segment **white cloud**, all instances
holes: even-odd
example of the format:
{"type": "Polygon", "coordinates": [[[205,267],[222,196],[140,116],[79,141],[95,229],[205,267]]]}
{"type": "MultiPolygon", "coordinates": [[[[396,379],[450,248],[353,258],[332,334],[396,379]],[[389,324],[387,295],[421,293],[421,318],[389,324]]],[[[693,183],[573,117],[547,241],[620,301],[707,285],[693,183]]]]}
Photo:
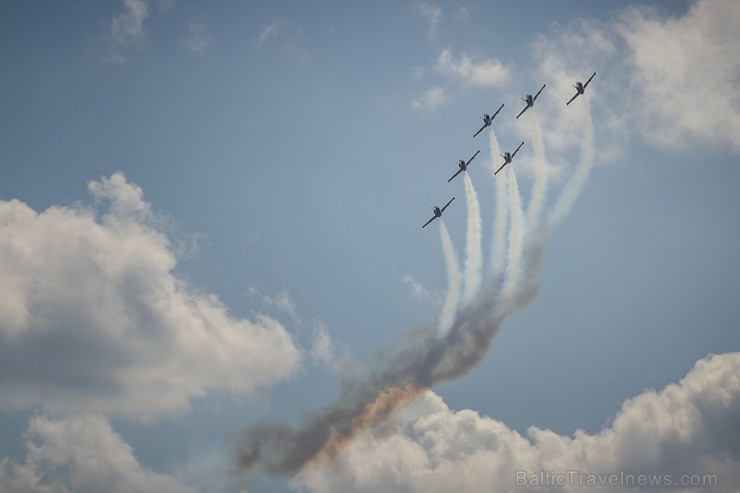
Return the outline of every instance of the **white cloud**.
{"type": "Polygon", "coordinates": [[[269,40],[277,37],[280,31],[284,25],[284,21],[278,20],[267,25],[263,28],[257,41],[257,47],[269,40]]]}
{"type": "Polygon", "coordinates": [[[428,22],[429,35],[432,36],[436,33],[437,28],[442,20],[443,14],[442,10],[438,5],[427,2],[419,2],[414,5],[414,13],[428,22]]]}
{"type": "MultiPolygon", "coordinates": [[[[113,16],[110,24],[110,28],[106,36],[109,50],[109,60],[116,63],[124,64],[128,61],[126,53],[129,49],[142,46],[146,37],[145,22],[150,17],[150,0],[123,0],[124,11],[113,16]]],[[[175,4],[175,0],[158,0],[158,12],[163,15],[173,9],[175,4]]]]}
{"type": "Polygon", "coordinates": [[[313,336],[313,342],[311,350],[311,356],[314,361],[320,362],[328,366],[332,366],[334,358],[334,350],[332,341],[327,328],[324,324],[319,323],[314,327],[313,336]]]}
{"type": "Polygon", "coordinates": [[[215,388],[239,393],[286,378],[297,368],[300,353],[287,331],[275,320],[262,315],[253,320],[233,317],[215,295],[198,291],[173,275],[176,260],[167,237],[159,229],[139,186],[128,183],[121,172],[88,184],[101,207],[104,200],[111,205],[99,219],[94,209],[54,207],[38,213],[18,200],[0,201],[0,375],[0,391],[5,406],[20,408],[38,407],[57,412],[88,412],[141,416],[188,410],[189,399],[215,388]]]}
{"type": "Polygon", "coordinates": [[[487,59],[478,61],[463,52],[457,59],[450,49],[444,49],[438,56],[435,67],[440,74],[457,79],[464,84],[480,86],[500,86],[508,79],[510,70],[498,60],[494,59],[487,59]]]}
{"type": "Polygon", "coordinates": [[[429,291],[417,280],[410,274],[406,273],[402,278],[402,283],[408,287],[413,297],[418,300],[421,300],[429,296],[429,291]]]}
{"type": "Polygon", "coordinates": [[[149,16],[148,5],[148,0],[124,0],[125,11],[114,16],[112,20],[109,36],[109,40],[111,44],[111,59],[116,62],[121,63],[126,63],[126,58],[124,54],[124,50],[130,47],[139,45],[143,39],[145,34],[143,26],[145,19],[149,16]]]}
{"type": "MultiPolygon", "coordinates": [[[[534,45],[534,54],[538,64],[537,79],[533,86],[545,81],[548,86],[536,106],[548,148],[554,152],[580,146],[583,95],[567,108],[565,103],[575,92],[572,86],[576,81],[584,81],[596,70],[597,75],[585,94],[593,106],[597,140],[597,161],[608,162],[618,157],[629,136],[636,134],[655,146],[679,151],[691,147],[723,146],[734,152],[740,151],[740,98],[736,95],[740,82],[740,58],[732,55],[740,49],[740,34],[736,27],[740,22],[740,4],[730,0],[699,0],[691,4],[687,13],[681,17],[662,18],[653,10],[645,8],[629,8],[618,13],[615,21],[578,20],[565,27],[555,26],[549,34],[538,39],[534,45]]],[[[519,131],[529,133],[529,117],[515,122],[519,131]]]]}
{"type": "Polygon", "coordinates": [[[206,25],[202,21],[194,20],[190,20],[187,24],[187,31],[184,37],[181,39],[179,44],[193,52],[200,53],[206,50],[211,42],[211,38],[210,33],[206,25]]]}
{"type": "Polygon", "coordinates": [[[417,99],[411,102],[412,108],[419,110],[432,110],[442,105],[446,100],[446,96],[444,91],[440,86],[435,86],[426,91],[417,99]]]}
{"type": "Polygon", "coordinates": [[[296,309],[295,304],[290,298],[287,291],[284,291],[274,297],[266,296],[263,298],[266,304],[273,306],[279,310],[288,314],[291,318],[297,322],[301,320],[296,309]]]}
{"type": "Polygon", "coordinates": [[[275,309],[288,315],[295,323],[300,324],[301,320],[296,306],[287,290],[283,290],[279,294],[272,296],[266,294],[262,294],[257,288],[251,286],[246,290],[246,295],[253,299],[257,299],[267,306],[275,309]]]}
{"type": "Polygon", "coordinates": [[[692,3],[687,14],[680,18],[661,19],[647,9],[628,9],[617,29],[629,45],[629,62],[633,70],[633,84],[638,90],[637,106],[641,109],[644,131],[664,147],[682,148],[700,143],[724,144],[736,152],[740,151],[740,99],[737,93],[740,86],[740,33],[740,3],[733,0],[701,0],[692,3]]]}
{"type": "MultiPolygon", "coordinates": [[[[663,482],[669,475],[674,484],[668,491],[697,491],[734,492],[740,481],[740,447],[737,440],[737,419],[740,414],[740,352],[702,358],[679,384],[672,384],[659,392],[648,390],[624,403],[609,427],[594,435],[578,430],[572,437],[559,435],[549,430],[531,427],[525,437],[495,419],[483,417],[471,410],[451,411],[437,395],[430,392],[399,411],[374,434],[366,433],[343,450],[334,464],[307,466],[295,480],[295,486],[321,492],[346,491],[369,492],[398,491],[429,493],[455,491],[501,491],[576,492],[585,490],[579,482],[589,483],[594,477],[576,476],[573,484],[525,487],[516,485],[517,471],[524,471],[528,486],[541,471],[562,474],[572,470],[584,474],[633,474],[635,482],[639,474],[660,475],[663,482]],[[717,481],[713,487],[676,487],[683,480],[717,481]]],[[[607,487],[597,488],[603,492],[649,491],[653,488],[607,487]]]]}
{"type": "Polygon", "coordinates": [[[280,39],[279,47],[294,56],[302,63],[308,63],[310,59],[310,53],[307,47],[306,38],[302,27],[287,22],[283,20],[276,20],[262,29],[256,43],[258,48],[269,41],[280,39]]]}
{"type": "Polygon", "coordinates": [[[155,473],[141,466],[135,457],[132,448],[115,433],[106,419],[100,416],[86,415],[53,420],[42,417],[32,418],[26,435],[26,457],[24,462],[19,464],[6,459],[0,461],[0,491],[7,493],[63,493],[106,492],[117,493],[150,492],[195,493],[195,489],[184,485],[174,477],[155,473]]]}
{"type": "MultiPolygon", "coordinates": [[[[487,59],[479,60],[464,53],[456,58],[451,49],[443,49],[435,60],[434,71],[445,79],[444,83],[435,85],[429,89],[411,103],[412,108],[420,110],[433,110],[443,105],[447,100],[450,93],[457,87],[467,88],[471,86],[490,87],[500,87],[510,78],[510,69],[499,61],[495,59],[487,59]]],[[[422,75],[426,70],[418,68],[414,70],[422,75]]]]}
{"type": "MultiPolygon", "coordinates": [[[[546,148],[550,151],[548,166],[549,172],[555,172],[566,163],[562,161],[564,152],[580,149],[583,138],[584,106],[588,99],[591,112],[598,115],[594,117],[595,133],[598,137],[596,161],[609,162],[619,156],[628,133],[634,126],[626,109],[625,88],[628,84],[627,69],[622,58],[619,39],[609,25],[594,21],[579,20],[566,27],[556,27],[546,36],[539,37],[534,44],[534,56],[537,63],[537,72],[534,80],[527,92],[534,93],[543,83],[547,84],[535,107],[515,122],[517,130],[524,135],[533,135],[531,119],[536,111],[546,148]],[[578,81],[585,82],[594,71],[598,73],[587,88],[585,95],[581,95],[567,107],[566,102],[577,92],[573,85],[578,81]]],[[[524,107],[524,102],[519,102],[516,111],[524,107]]]]}

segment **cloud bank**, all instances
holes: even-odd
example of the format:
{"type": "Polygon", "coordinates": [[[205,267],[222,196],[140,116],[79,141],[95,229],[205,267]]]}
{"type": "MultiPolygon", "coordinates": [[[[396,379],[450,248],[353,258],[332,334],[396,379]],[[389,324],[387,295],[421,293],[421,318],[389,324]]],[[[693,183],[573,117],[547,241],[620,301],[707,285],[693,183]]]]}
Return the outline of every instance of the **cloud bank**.
{"type": "Polygon", "coordinates": [[[0,458],[0,491],[7,493],[90,493],[103,491],[113,493],[147,493],[155,491],[165,493],[195,493],[195,489],[185,486],[176,477],[158,474],[141,466],[134,456],[131,447],[114,432],[106,419],[100,416],[86,415],[55,420],[39,417],[33,418],[25,435],[26,455],[25,462],[19,463],[0,458]]]}
{"type": "MultiPolygon", "coordinates": [[[[715,146],[740,153],[740,99],[736,90],[740,85],[740,59],[732,55],[740,49],[740,34],[736,28],[740,21],[740,4],[731,0],[701,0],[691,3],[686,14],[668,18],[652,8],[634,7],[615,12],[613,20],[606,22],[590,19],[580,19],[565,26],[554,26],[551,32],[538,38],[533,45],[537,76],[547,83],[548,97],[538,100],[538,115],[549,120],[543,135],[550,150],[576,149],[579,144],[578,134],[569,130],[577,127],[580,116],[565,106],[565,101],[576,92],[572,86],[577,81],[584,81],[596,70],[597,76],[587,90],[594,107],[599,138],[596,161],[615,161],[630,135],[637,135],[653,146],[674,151],[715,146]]],[[[520,131],[526,131],[525,124],[520,122],[520,131]]]]}
{"type": "Polygon", "coordinates": [[[465,88],[473,86],[484,87],[499,87],[506,83],[510,77],[511,69],[497,59],[480,59],[463,52],[457,57],[451,48],[445,48],[438,55],[434,65],[434,71],[445,80],[444,84],[436,84],[428,89],[411,103],[412,108],[419,109],[433,110],[443,105],[449,98],[449,93],[461,87],[465,88]]]}
{"type": "MultiPolygon", "coordinates": [[[[303,469],[294,480],[294,487],[314,492],[372,492],[527,491],[554,492],[585,491],[590,481],[613,474],[649,475],[662,481],[662,491],[697,491],[734,492],[740,481],[740,446],[737,441],[740,412],[740,352],[710,356],[697,362],[693,369],[678,383],[669,385],[661,391],[648,390],[624,403],[610,425],[593,436],[579,429],[571,436],[560,435],[549,430],[531,426],[524,437],[498,420],[482,416],[472,410],[452,411],[435,393],[427,392],[396,412],[380,426],[366,431],[349,444],[331,465],[314,465],[303,469]],[[537,484],[547,471],[554,473],[576,471],[581,475],[571,475],[571,484],[537,484]],[[682,481],[705,485],[681,485],[682,481]]],[[[625,491],[625,485],[606,485],[596,489],[605,492],[625,491]]],[[[627,486],[633,491],[655,491],[653,487],[627,486]]]]}
{"type": "Polygon", "coordinates": [[[170,244],[139,187],[128,182],[121,172],[87,184],[103,212],[80,206],[74,208],[54,206],[40,213],[18,200],[0,201],[0,328],[0,391],[4,407],[20,409],[41,408],[49,412],[114,414],[133,418],[188,410],[190,399],[214,390],[243,393],[290,376],[298,366],[300,353],[286,329],[274,319],[261,315],[252,320],[232,316],[217,296],[196,289],[172,274],[177,262],[170,244]]]}
{"type": "Polygon", "coordinates": [[[648,9],[627,9],[617,30],[629,47],[629,63],[634,70],[633,83],[641,88],[636,101],[648,135],[663,146],[683,148],[702,142],[725,145],[735,152],[740,152],[740,99],[737,92],[740,85],[740,59],[736,55],[740,49],[740,34],[737,28],[740,23],[740,3],[730,0],[703,0],[691,4],[688,12],[684,17],[663,19],[648,9]]]}

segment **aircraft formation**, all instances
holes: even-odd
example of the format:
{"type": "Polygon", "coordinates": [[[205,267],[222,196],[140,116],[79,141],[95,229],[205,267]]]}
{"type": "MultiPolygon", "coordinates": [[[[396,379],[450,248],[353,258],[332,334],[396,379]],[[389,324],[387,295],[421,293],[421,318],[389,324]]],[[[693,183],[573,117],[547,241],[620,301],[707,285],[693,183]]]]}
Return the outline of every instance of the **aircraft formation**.
{"type": "MultiPolygon", "coordinates": [[[[528,109],[534,106],[535,102],[546,86],[544,83],[543,85],[535,95],[527,94],[522,100],[526,105],[516,117],[518,119],[528,109]]],[[[466,170],[471,163],[480,152],[478,149],[467,161],[460,159],[455,162],[459,168],[447,181],[450,182],[461,173],[466,170]]],[[[473,136],[474,139],[486,128],[492,126],[493,120],[499,113],[504,106],[503,102],[493,115],[485,114],[480,118],[483,120],[483,125],[473,136]]],[[[571,99],[566,102],[566,107],[580,95],[584,94],[586,88],[591,81],[595,77],[596,73],[595,71],[584,84],[579,81],[573,86],[577,92],[571,99]]],[[[506,152],[500,156],[505,160],[500,168],[493,173],[497,175],[504,167],[512,162],[514,158],[525,142],[523,140],[513,152],[506,152]]],[[[433,206],[433,217],[423,224],[421,228],[424,228],[437,218],[441,217],[446,208],[455,200],[454,195],[443,207],[433,206]]]]}

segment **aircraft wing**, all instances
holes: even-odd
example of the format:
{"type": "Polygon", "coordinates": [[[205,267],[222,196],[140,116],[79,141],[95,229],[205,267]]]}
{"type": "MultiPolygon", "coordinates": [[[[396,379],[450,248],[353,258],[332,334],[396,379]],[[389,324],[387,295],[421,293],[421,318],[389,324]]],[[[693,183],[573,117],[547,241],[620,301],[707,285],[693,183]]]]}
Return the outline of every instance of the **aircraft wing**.
{"type": "Polygon", "coordinates": [[[523,140],[521,144],[519,144],[519,145],[511,156],[511,160],[513,161],[514,160],[514,156],[516,156],[516,153],[520,151],[518,150],[521,149],[524,144],[524,142],[523,140]]]}
{"type": "Polygon", "coordinates": [[[466,167],[470,164],[475,157],[480,153],[480,150],[477,150],[475,154],[466,162],[466,167]]]}
{"type": "Polygon", "coordinates": [[[527,105],[517,116],[516,118],[518,119],[529,107],[529,105],[527,105]]]}
{"type": "Polygon", "coordinates": [[[460,174],[463,170],[461,169],[459,169],[453,176],[448,179],[448,182],[452,181],[452,180],[460,174]]]}
{"type": "Polygon", "coordinates": [[[589,84],[596,74],[596,72],[595,71],[589,79],[588,79],[584,85],[584,90],[588,84],[589,84]]]}
{"type": "Polygon", "coordinates": [[[435,215],[422,226],[422,228],[424,228],[428,225],[435,219],[438,217],[435,215]]]}
{"type": "Polygon", "coordinates": [[[546,87],[546,83],[545,85],[544,83],[542,87],[533,98],[533,104],[535,100],[536,101],[537,98],[545,87],[546,87]]]}
{"type": "Polygon", "coordinates": [[[484,130],[488,125],[484,124],[480,129],[480,130],[475,133],[473,137],[474,138],[484,130]]]}
{"type": "Polygon", "coordinates": [[[522,141],[522,142],[517,148],[512,155],[511,157],[512,161],[513,159],[516,154],[524,144],[524,141],[522,141]]]}
{"type": "MultiPolygon", "coordinates": [[[[578,92],[565,104],[568,105],[575,99],[576,99],[577,95],[578,97],[580,93],[578,92]]],[[[585,89],[585,86],[584,87],[585,89]]]]}
{"type": "Polygon", "coordinates": [[[504,104],[502,103],[498,110],[492,115],[491,119],[492,121],[501,110],[504,106],[504,104]]]}
{"type": "Polygon", "coordinates": [[[494,172],[494,175],[498,175],[496,174],[503,169],[503,168],[509,163],[505,162],[504,163],[498,170],[494,172]]]}
{"type": "Polygon", "coordinates": [[[444,211],[455,199],[455,197],[452,197],[452,198],[445,206],[440,209],[440,216],[444,211]]]}

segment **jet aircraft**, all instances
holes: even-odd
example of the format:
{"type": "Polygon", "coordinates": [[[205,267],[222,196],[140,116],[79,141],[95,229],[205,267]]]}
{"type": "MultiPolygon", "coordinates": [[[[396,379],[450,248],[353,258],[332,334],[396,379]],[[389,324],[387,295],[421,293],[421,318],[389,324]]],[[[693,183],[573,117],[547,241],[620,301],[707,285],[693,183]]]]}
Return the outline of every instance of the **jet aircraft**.
{"type": "Polygon", "coordinates": [[[530,94],[526,95],[526,97],[521,99],[526,103],[526,104],[525,108],[518,114],[516,118],[518,119],[527,109],[533,106],[537,98],[542,91],[546,86],[546,84],[543,84],[542,88],[540,89],[534,97],[530,94]]]}
{"type": "Polygon", "coordinates": [[[493,120],[504,106],[504,104],[501,104],[501,105],[497,111],[491,116],[487,114],[485,114],[481,117],[484,123],[482,127],[474,134],[473,138],[474,138],[479,134],[487,127],[491,125],[493,120]]]}
{"type": "Polygon", "coordinates": [[[513,153],[505,152],[505,153],[501,155],[504,159],[504,164],[494,173],[495,175],[504,168],[507,164],[511,163],[514,157],[519,150],[524,144],[524,140],[521,143],[513,153]]]}
{"type": "Polygon", "coordinates": [[[462,172],[466,170],[468,166],[472,161],[480,152],[480,150],[477,150],[475,154],[466,162],[462,159],[457,161],[457,165],[458,163],[459,169],[452,177],[448,179],[448,183],[462,172]]]}
{"type": "Polygon", "coordinates": [[[433,207],[434,215],[434,216],[423,225],[422,228],[426,227],[429,224],[435,219],[441,216],[444,211],[455,199],[455,197],[453,197],[444,207],[440,208],[436,206],[433,207]]]}
{"type": "Polygon", "coordinates": [[[573,87],[577,90],[577,93],[565,104],[568,105],[578,96],[584,94],[585,89],[596,74],[596,72],[594,72],[591,77],[587,80],[585,84],[580,82],[580,81],[576,83],[573,87]]]}

